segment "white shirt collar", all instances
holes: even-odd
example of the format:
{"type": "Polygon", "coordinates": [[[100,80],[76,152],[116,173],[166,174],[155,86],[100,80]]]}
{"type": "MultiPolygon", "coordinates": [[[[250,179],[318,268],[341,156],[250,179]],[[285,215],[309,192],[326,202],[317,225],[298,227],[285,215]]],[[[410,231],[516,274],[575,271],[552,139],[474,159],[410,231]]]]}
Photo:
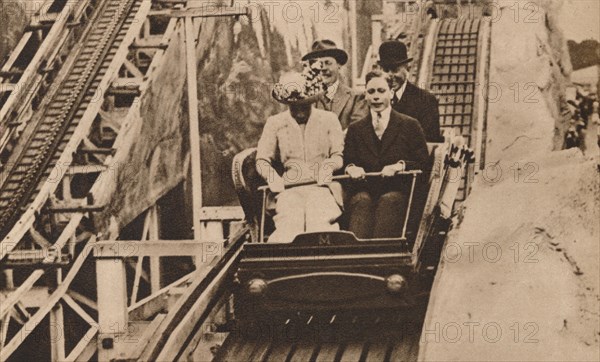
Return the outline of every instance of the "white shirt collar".
{"type": "Polygon", "coordinates": [[[396,97],[398,101],[400,100],[406,88],[408,82],[406,80],[401,87],[396,91],[396,97]]]}
{"type": "MultiPolygon", "coordinates": [[[[387,108],[380,112],[381,114],[381,118],[382,126],[384,131],[386,130],[389,123],[392,108],[393,107],[389,106],[387,108]]],[[[377,119],[377,112],[370,110],[371,114],[373,127],[375,128],[377,119]]]]}
{"type": "Polygon", "coordinates": [[[332,100],[334,96],[337,91],[339,84],[339,80],[338,80],[331,85],[329,85],[327,89],[326,96],[329,100],[332,100]]]}

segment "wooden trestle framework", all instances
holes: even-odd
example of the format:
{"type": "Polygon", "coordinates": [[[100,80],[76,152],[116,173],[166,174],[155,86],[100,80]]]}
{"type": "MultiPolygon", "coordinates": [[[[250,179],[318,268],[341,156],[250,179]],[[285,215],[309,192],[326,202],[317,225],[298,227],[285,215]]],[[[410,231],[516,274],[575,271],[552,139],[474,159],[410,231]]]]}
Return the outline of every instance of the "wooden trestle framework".
{"type": "MultiPolygon", "coordinates": [[[[165,64],[165,54],[176,37],[185,41],[189,79],[196,79],[195,47],[201,18],[220,16],[248,16],[245,7],[207,7],[203,1],[132,0],[130,8],[114,0],[47,0],[33,18],[22,38],[0,72],[0,164],[3,184],[11,181],[6,174],[15,174],[13,155],[23,150],[22,140],[29,137],[36,114],[53,105],[45,98],[57,89],[63,71],[76,62],[73,55],[87,35],[90,42],[95,40],[88,29],[113,22],[118,6],[123,8],[123,24],[113,30],[115,39],[107,45],[108,52],[86,91],[93,98],[83,98],[76,113],[77,121],[71,125],[49,165],[70,165],[57,175],[45,173],[15,223],[1,237],[0,256],[5,284],[0,294],[0,360],[9,360],[18,353],[26,340],[41,335],[50,343],[52,360],[64,361],[114,358],[126,353],[129,359],[144,348],[133,348],[125,342],[140,339],[159,324],[164,314],[184,290],[223,249],[223,222],[242,220],[243,214],[239,208],[202,208],[199,192],[194,193],[194,235],[196,240],[210,236],[217,240],[208,244],[182,240],[159,243],[159,218],[156,204],[146,211],[140,240],[123,244],[132,247],[133,253],[120,249],[108,259],[102,259],[103,245],[96,242],[99,236],[105,243],[118,237],[118,230],[109,230],[103,235],[96,235],[87,225],[92,214],[101,210],[113,196],[115,177],[97,177],[100,173],[107,172],[128,154],[131,143],[130,131],[140,122],[141,97],[152,88],[155,75],[165,64]],[[161,279],[160,256],[194,255],[198,269],[165,286],[161,279]],[[98,296],[97,301],[72,289],[72,284],[80,282],[84,267],[91,258],[92,250],[96,253],[98,296]],[[75,198],[71,192],[74,177],[90,174],[95,180],[84,198],[75,198]],[[53,224],[61,229],[57,237],[49,240],[37,229],[45,217],[51,217],[53,224]],[[125,286],[125,269],[132,269],[134,276],[130,296],[117,294],[125,286]],[[65,324],[65,314],[76,315],[80,325],[88,324],[84,331],[65,324]],[[150,294],[139,299],[141,279],[150,285],[150,294]],[[32,270],[23,281],[15,279],[14,269],[32,270]],[[111,144],[110,149],[99,146],[91,136],[95,131],[94,137],[111,144]],[[138,243],[152,239],[139,252],[138,243]],[[145,257],[149,258],[149,273],[143,265],[145,257]],[[103,12],[110,18],[102,20],[103,12]]],[[[190,95],[191,132],[193,189],[199,190],[199,140],[195,80],[188,83],[190,95]]],[[[78,58],[86,57],[84,49],[78,58]]]]}
{"type": "MultiPolygon", "coordinates": [[[[0,72],[0,168],[0,205],[11,198],[1,193],[24,189],[19,179],[6,178],[26,174],[13,167],[14,154],[28,152],[37,142],[32,125],[54,105],[49,95],[61,93],[59,83],[66,78],[64,71],[81,59],[74,56],[96,21],[103,23],[101,9],[112,9],[124,15],[114,30],[94,77],[82,82],[87,87],[72,109],[63,108],[77,120],[65,127],[63,139],[55,142],[55,155],[43,162],[48,165],[71,165],[74,158],[81,161],[56,177],[49,178],[52,167],[40,171],[39,183],[31,187],[31,194],[21,201],[14,223],[0,226],[0,258],[5,284],[0,293],[0,361],[14,359],[28,338],[47,334],[52,361],[98,360],[171,360],[212,356],[208,346],[221,343],[213,339],[229,318],[230,295],[224,292],[232,278],[232,267],[240,255],[241,245],[249,240],[252,234],[242,220],[244,216],[240,208],[202,207],[195,50],[201,18],[219,16],[251,16],[244,6],[203,8],[204,1],[186,0],[73,0],[46,0],[0,72]],[[126,157],[131,146],[131,133],[138,125],[142,96],[151,90],[172,46],[185,46],[191,157],[189,165],[192,183],[194,240],[160,240],[159,209],[155,204],[144,213],[140,240],[117,240],[119,230],[109,229],[102,236],[89,227],[89,220],[113,198],[115,177],[96,177],[126,157]],[[161,278],[161,257],[192,256],[197,270],[184,273],[167,285],[161,278]],[[73,289],[93,258],[96,268],[97,299],[73,289]],[[71,194],[74,178],[88,174],[94,181],[83,197],[71,194]],[[54,239],[47,239],[40,228],[49,219],[59,231],[54,239]],[[16,269],[32,271],[23,280],[14,277],[16,269]],[[79,320],[77,329],[64,324],[68,315],[71,320],[79,320]],[[223,222],[231,222],[229,235],[224,235],[223,222]],[[98,137],[112,146],[106,148],[94,141],[98,137]],[[134,275],[131,286],[126,278],[128,271],[134,275]],[[142,284],[148,285],[149,292],[142,294],[142,284]],[[21,140],[29,138],[34,140],[25,146],[21,140]]],[[[442,101],[442,127],[456,130],[469,138],[479,160],[483,157],[482,141],[485,137],[486,102],[481,99],[481,85],[486,83],[490,24],[471,19],[435,23],[416,18],[408,27],[411,56],[421,60],[411,76],[421,85],[431,86],[442,101]],[[457,98],[463,99],[458,110],[457,98]]],[[[363,74],[372,66],[374,50],[381,41],[382,19],[373,17],[373,42],[362,70],[363,74]]],[[[353,62],[354,83],[359,84],[357,66],[353,62]]],[[[468,182],[461,188],[468,193],[468,182]]]]}

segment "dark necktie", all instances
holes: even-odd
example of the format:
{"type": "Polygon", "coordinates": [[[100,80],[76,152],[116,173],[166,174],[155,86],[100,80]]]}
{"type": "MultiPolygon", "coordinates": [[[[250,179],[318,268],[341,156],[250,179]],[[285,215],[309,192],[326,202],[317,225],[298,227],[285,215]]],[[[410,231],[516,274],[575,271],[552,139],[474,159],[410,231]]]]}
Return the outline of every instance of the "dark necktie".
{"type": "Polygon", "coordinates": [[[379,139],[381,140],[384,132],[382,121],[382,117],[381,112],[376,112],[375,131],[376,134],[379,139]]]}
{"type": "Polygon", "coordinates": [[[399,97],[398,99],[397,94],[395,91],[394,93],[391,101],[392,105],[396,105],[399,101],[399,97]]]}

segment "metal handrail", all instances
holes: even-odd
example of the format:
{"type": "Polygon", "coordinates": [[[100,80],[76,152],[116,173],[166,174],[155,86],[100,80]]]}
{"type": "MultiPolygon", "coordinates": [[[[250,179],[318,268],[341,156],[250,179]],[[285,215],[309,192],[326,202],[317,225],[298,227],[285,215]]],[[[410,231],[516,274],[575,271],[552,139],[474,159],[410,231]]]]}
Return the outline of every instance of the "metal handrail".
{"type": "MultiPolygon", "coordinates": [[[[395,176],[402,175],[413,175],[412,179],[411,190],[408,202],[406,217],[405,217],[401,239],[406,241],[406,232],[408,221],[410,214],[410,209],[412,205],[412,201],[416,182],[416,177],[424,172],[421,170],[410,170],[408,171],[402,171],[396,172],[395,176]]],[[[267,192],[269,189],[268,185],[258,187],[258,191],[262,191],[263,197],[262,197],[261,220],[259,238],[260,242],[264,242],[264,228],[266,212],[267,192]]],[[[286,189],[295,187],[311,185],[318,185],[316,181],[312,180],[310,181],[306,181],[294,183],[290,183],[283,185],[286,189]]],[[[331,181],[337,181],[351,179],[350,175],[339,175],[331,177],[331,181]]],[[[366,172],[364,177],[383,177],[382,172],[366,172]]]]}
{"type": "MultiPolygon", "coordinates": [[[[293,183],[286,183],[285,186],[286,189],[295,187],[311,185],[316,185],[319,183],[313,179],[309,181],[304,181],[293,183]]],[[[395,176],[400,175],[415,175],[422,174],[422,170],[411,170],[407,171],[402,171],[396,172],[395,176]]],[[[346,175],[340,175],[331,177],[331,182],[344,180],[351,179],[350,175],[344,174],[346,175]]],[[[382,172],[366,172],[364,177],[378,177],[382,176],[382,172]]],[[[265,185],[258,187],[258,191],[263,191],[269,189],[269,185],[265,185]]],[[[326,184],[320,184],[325,186],[326,184]]]]}

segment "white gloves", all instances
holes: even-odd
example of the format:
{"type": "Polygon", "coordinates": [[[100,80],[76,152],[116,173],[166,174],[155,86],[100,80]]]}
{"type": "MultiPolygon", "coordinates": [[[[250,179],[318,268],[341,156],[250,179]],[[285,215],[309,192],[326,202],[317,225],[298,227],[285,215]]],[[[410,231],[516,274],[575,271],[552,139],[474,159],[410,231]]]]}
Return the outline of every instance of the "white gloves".
{"type": "Polygon", "coordinates": [[[283,178],[277,174],[275,173],[273,177],[272,176],[268,182],[268,186],[272,193],[280,193],[284,191],[285,189],[285,183],[283,178]]]}

